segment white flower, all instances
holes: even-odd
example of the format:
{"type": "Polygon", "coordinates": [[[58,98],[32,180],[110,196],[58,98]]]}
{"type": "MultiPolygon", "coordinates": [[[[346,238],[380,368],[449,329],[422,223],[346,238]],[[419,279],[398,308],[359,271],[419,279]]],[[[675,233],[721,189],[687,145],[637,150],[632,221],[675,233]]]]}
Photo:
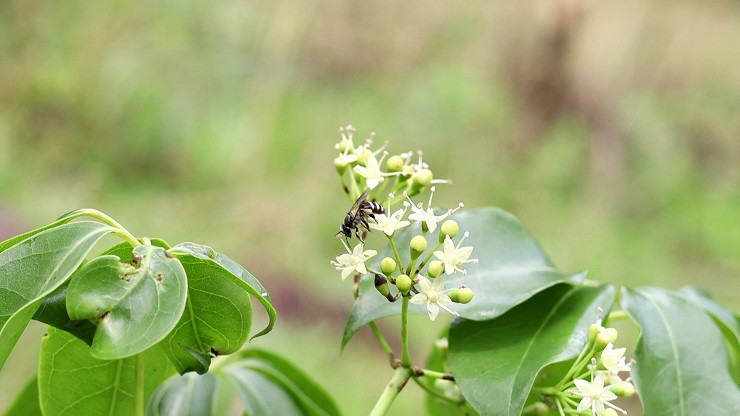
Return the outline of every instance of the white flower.
{"type": "Polygon", "coordinates": [[[583,397],[580,402],[577,408],[578,412],[590,409],[592,415],[604,416],[605,405],[626,414],[626,411],[608,402],[617,399],[616,394],[604,387],[604,381],[601,375],[597,375],[591,382],[581,379],[575,379],[574,382],[578,390],[572,393],[583,397]]]}
{"type": "Polygon", "coordinates": [[[335,149],[339,150],[342,154],[348,151],[353,151],[354,149],[353,136],[356,130],[352,125],[349,125],[345,127],[340,127],[339,132],[341,136],[341,141],[335,144],[335,149]]]}
{"type": "Polygon", "coordinates": [[[613,343],[608,343],[601,355],[601,363],[607,370],[616,375],[621,371],[629,371],[630,369],[628,365],[626,365],[624,356],[626,348],[613,349],[613,343]]]}
{"type": "Polygon", "coordinates": [[[346,148],[344,152],[340,153],[338,157],[334,159],[334,164],[338,166],[346,166],[357,161],[357,155],[349,153],[349,148],[346,148]]]}
{"type": "Polygon", "coordinates": [[[437,223],[445,219],[463,206],[462,203],[456,208],[438,216],[434,214],[434,210],[431,205],[435,190],[434,186],[430,188],[431,192],[427,207],[425,210],[421,204],[415,205],[408,195],[405,195],[411,204],[412,214],[408,215],[410,220],[421,221],[425,223],[429,232],[435,232],[437,225],[437,223]]]}
{"type": "Polygon", "coordinates": [[[370,228],[382,231],[387,235],[391,236],[398,230],[410,225],[410,222],[402,219],[406,211],[405,209],[399,209],[390,215],[382,214],[376,214],[374,223],[370,222],[370,228]]]}
{"type": "MultiPolygon", "coordinates": [[[[429,165],[422,160],[423,152],[420,150],[418,150],[418,163],[409,165],[405,163],[403,170],[402,169],[404,175],[409,177],[411,181],[410,183],[414,181],[416,175],[425,170],[429,169],[429,165]]],[[[453,182],[449,179],[433,179],[430,183],[435,184],[439,183],[442,184],[450,184],[453,182]]],[[[413,155],[412,151],[399,155],[404,159],[406,163],[409,163],[411,158],[413,155]]]]}
{"type": "Polygon", "coordinates": [[[378,254],[376,250],[363,250],[363,243],[358,243],[351,251],[345,242],[345,247],[349,253],[336,257],[337,262],[332,261],[330,262],[336,269],[341,271],[341,278],[344,280],[355,271],[364,274],[368,273],[365,263],[368,259],[378,254]]]}
{"type": "Polygon", "coordinates": [[[380,166],[383,160],[387,155],[389,153],[385,152],[384,153],[379,162],[373,153],[366,156],[365,166],[355,166],[354,171],[365,178],[368,188],[373,189],[379,184],[384,181],[386,176],[398,175],[398,172],[392,173],[384,173],[380,170],[380,166]]]}
{"type": "Polygon", "coordinates": [[[460,247],[465,238],[466,238],[470,235],[467,231],[458,243],[456,247],[448,234],[445,238],[443,247],[443,251],[435,251],[433,255],[444,264],[446,274],[451,274],[455,271],[459,271],[464,274],[467,274],[466,270],[460,268],[461,265],[465,263],[474,263],[478,262],[478,259],[469,259],[474,247],[460,247]]]}
{"type": "Polygon", "coordinates": [[[450,309],[453,304],[447,293],[453,290],[444,290],[444,281],[442,277],[436,278],[433,283],[427,277],[419,276],[419,285],[422,292],[415,295],[410,299],[411,303],[423,305],[426,304],[429,316],[432,321],[436,319],[440,307],[445,310],[454,315],[459,317],[458,313],[450,309]]]}

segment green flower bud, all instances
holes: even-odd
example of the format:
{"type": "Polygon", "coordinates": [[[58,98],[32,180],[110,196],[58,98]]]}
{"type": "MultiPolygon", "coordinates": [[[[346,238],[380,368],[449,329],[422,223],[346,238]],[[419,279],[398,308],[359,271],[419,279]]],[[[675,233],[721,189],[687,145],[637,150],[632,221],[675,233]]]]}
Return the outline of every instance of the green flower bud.
{"type": "Polygon", "coordinates": [[[470,288],[464,285],[461,285],[457,291],[458,295],[458,299],[457,302],[462,304],[466,304],[468,303],[473,299],[474,293],[470,288]]]}
{"type": "Polygon", "coordinates": [[[600,332],[604,329],[601,325],[597,324],[591,324],[588,331],[588,343],[591,344],[593,343],[600,332]]]}
{"type": "Polygon", "coordinates": [[[343,175],[346,170],[348,166],[348,164],[343,158],[339,157],[338,157],[334,159],[334,165],[337,171],[340,175],[343,175]]]}
{"type": "Polygon", "coordinates": [[[387,280],[382,274],[375,274],[375,288],[384,296],[390,301],[393,301],[393,296],[390,294],[389,287],[387,280]]]}
{"type": "Polygon", "coordinates": [[[445,236],[449,235],[452,239],[457,236],[459,232],[459,227],[456,221],[452,220],[446,220],[441,226],[441,230],[440,239],[444,240],[445,236]]]}
{"type": "Polygon", "coordinates": [[[445,269],[444,265],[441,261],[437,260],[432,260],[429,264],[427,272],[430,277],[435,278],[442,274],[443,273],[445,269]]]}
{"type": "Polygon", "coordinates": [[[432,183],[433,177],[432,172],[428,169],[422,169],[413,176],[412,188],[419,189],[428,186],[432,183]]]}
{"type": "Polygon", "coordinates": [[[542,402],[537,402],[526,408],[524,410],[523,416],[547,416],[549,412],[549,407],[542,402]]]}
{"type": "Polygon", "coordinates": [[[353,143],[349,140],[343,139],[338,143],[338,146],[335,146],[340,153],[348,152],[352,152],[354,150],[352,144],[353,143]]]}
{"type": "Polygon", "coordinates": [[[428,245],[427,241],[425,237],[420,235],[416,235],[418,236],[413,237],[410,243],[411,255],[412,259],[418,258],[420,254],[427,250],[428,245]]]}
{"type": "Polygon", "coordinates": [[[624,381],[610,387],[611,391],[618,396],[627,398],[633,396],[635,392],[634,386],[629,382],[624,381]]]}
{"type": "Polygon", "coordinates": [[[604,412],[603,416],[618,416],[618,414],[615,409],[610,408],[606,408],[604,411],[604,412]]]}
{"type": "Polygon", "coordinates": [[[613,328],[607,328],[600,332],[597,336],[595,342],[595,350],[600,351],[604,349],[608,344],[616,341],[618,334],[617,330],[613,328]]]}
{"type": "Polygon", "coordinates": [[[389,158],[386,163],[386,167],[387,171],[392,172],[397,172],[401,171],[404,167],[404,163],[403,159],[399,156],[398,155],[394,155],[389,158]]]}
{"type": "Polygon", "coordinates": [[[412,281],[409,276],[403,274],[396,277],[396,285],[400,292],[405,293],[403,294],[408,293],[412,285],[412,281]]]}
{"type": "Polygon", "coordinates": [[[396,268],[396,261],[389,257],[385,257],[381,262],[380,265],[381,270],[386,276],[390,276],[390,274],[394,272],[396,268]]]}
{"type": "Polygon", "coordinates": [[[435,340],[435,342],[434,343],[439,352],[441,357],[444,359],[446,359],[449,347],[449,343],[447,338],[442,338],[435,340]]]}

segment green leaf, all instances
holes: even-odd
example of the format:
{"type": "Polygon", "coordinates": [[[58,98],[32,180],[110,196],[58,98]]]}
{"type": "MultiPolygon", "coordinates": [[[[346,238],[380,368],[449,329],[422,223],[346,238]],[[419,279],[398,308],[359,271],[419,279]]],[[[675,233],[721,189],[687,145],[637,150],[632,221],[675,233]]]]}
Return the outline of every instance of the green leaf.
{"type": "MultiPolygon", "coordinates": [[[[445,278],[447,287],[452,288],[464,284],[471,288],[475,294],[473,301],[465,305],[456,304],[455,309],[463,318],[479,321],[495,318],[541,291],[559,284],[579,285],[585,277],[585,273],[567,275],[557,272],[553,264],[517,218],[497,208],[486,208],[462,212],[454,217],[461,229],[470,231],[470,235],[463,244],[474,248],[472,258],[479,258],[479,263],[466,263],[468,275],[456,274],[445,278]]],[[[401,302],[390,303],[374,288],[374,275],[365,275],[360,282],[359,295],[354,304],[342,339],[342,349],[363,325],[382,317],[401,314],[401,302]]],[[[402,247],[407,247],[412,235],[420,233],[417,223],[396,234],[395,239],[405,267],[409,261],[409,252],[402,247]]],[[[426,314],[425,306],[410,304],[409,313],[426,314]]],[[[432,249],[438,238],[438,232],[426,235],[432,249]]],[[[378,261],[388,255],[393,256],[387,249],[377,257],[378,261]]]]}
{"type": "Polygon", "coordinates": [[[247,340],[251,328],[252,314],[250,297],[243,284],[237,283],[239,279],[208,256],[202,254],[208,247],[190,243],[186,246],[178,245],[170,251],[182,263],[188,279],[188,295],[186,308],[175,328],[160,345],[180,373],[195,371],[201,374],[207,372],[210,361],[210,354],[225,355],[237,352],[247,340]]]}
{"type": "Polygon", "coordinates": [[[187,295],[187,279],[181,263],[161,247],[142,245],[134,249],[135,266],[122,263],[120,258],[114,255],[104,255],[91,260],[77,272],[71,281],[67,293],[67,308],[70,318],[76,320],[91,319],[97,326],[90,352],[97,359],[117,359],[133,355],[145,350],[161,341],[177,324],[185,308],[187,295]]]}
{"type": "Polygon", "coordinates": [[[115,230],[111,227],[96,222],[84,221],[59,225],[27,238],[0,253],[0,369],[3,366],[11,350],[41,304],[44,297],[63,284],[78,267],[91,249],[102,237],[115,230]]]}
{"type": "MultiPolygon", "coordinates": [[[[113,360],[100,360],[91,356],[90,347],[70,334],[48,326],[47,333],[42,342],[39,372],[39,387],[41,408],[46,415],[64,416],[97,415],[114,415],[129,416],[134,414],[136,387],[136,357],[113,360]]],[[[157,348],[153,348],[143,352],[143,398],[145,403],[159,385],[175,371],[157,348]]]]}
{"type": "Polygon", "coordinates": [[[687,286],[680,289],[679,294],[696,305],[702,307],[710,316],[721,329],[727,343],[729,357],[731,369],[730,373],[737,384],[740,385],[740,322],[734,314],[713,300],[707,292],[701,289],[691,286],[687,286]]]}
{"type": "Polygon", "coordinates": [[[289,391],[303,409],[306,414],[317,416],[328,416],[340,414],[338,407],[329,394],[301,370],[288,361],[275,354],[262,350],[245,350],[239,355],[244,359],[240,364],[247,368],[253,369],[269,377],[272,381],[280,384],[285,390],[289,391]]]}
{"type": "Polygon", "coordinates": [[[46,324],[65,331],[77,337],[91,346],[96,328],[95,324],[88,319],[80,320],[74,320],[70,318],[66,308],[66,294],[69,284],[68,280],[44,298],[40,306],[34,314],[33,319],[46,324]]]}
{"type": "MultiPolygon", "coordinates": [[[[478,414],[463,397],[461,403],[443,399],[432,394],[426,394],[425,401],[427,414],[431,416],[478,416],[478,414]]],[[[433,345],[426,365],[426,369],[446,373],[450,373],[450,369],[446,359],[443,356],[439,348],[433,345]]],[[[420,381],[430,389],[443,396],[445,395],[445,391],[436,388],[434,379],[426,377],[420,381]]],[[[441,334],[441,338],[448,338],[448,328],[441,334]]]]}
{"type": "Polygon", "coordinates": [[[449,347],[449,363],[458,386],[471,405],[482,415],[520,415],[534,381],[541,369],[550,364],[575,358],[586,344],[589,325],[595,322],[599,306],[607,313],[614,303],[615,293],[613,286],[605,286],[597,288],[573,288],[559,286],[540,293],[496,319],[479,322],[461,319],[454,319],[450,328],[449,347]]]}
{"type": "Polygon", "coordinates": [[[173,254],[179,255],[179,253],[190,255],[203,259],[214,262],[231,273],[225,276],[235,283],[241,288],[253,296],[262,304],[268,315],[269,321],[267,327],[252,337],[252,339],[266,334],[270,332],[274,326],[277,317],[277,313],[264,286],[250,273],[240,265],[223,254],[215,252],[212,248],[194,243],[182,243],[172,248],[173,254]]]}
{"type": "Polygon", "coordinates": [[[216,411],[221,380],[216,374],[199,375],[192,373],[181,376],[175,376],[166,381],[155,393],[150,400],[147,409],[147,416],[207,416],[223,414],[216,411]]]}
{"type": "Polygon", "coordinates": [[[622,288],[620,299],[621,306],[641,329],[641,335],[634,352],[636,362],[631,371],[635,385],[640,394],[645,414],[650,415],[654,414],[684,416],[694,415],[733,416],[740,414],[740,390],[731,377],[722,333],[700,306],[695,305],[675,293],[663,289],[644,287],[635,289],[622,288]]]}
{"type": "Polygon", "coordinates": [[[182,376],[175,376],[159,388],[150,401],[148,409],[148,416],[165,416],[176,415],[207,416],[224,414],[214,409],[219,403],[221,407],[231,407],[223,404],[229,385],[233,384],[249,415],[286,416],[300,415],[313,416],[335,416],[340,414],[338,408],[327,392],[317,385],[311,378],[283,358],[263,350],[248,350],[232,356],[204,376],[191,373],[182,376]]]}
{"type": "Polygon", "coordinates": [[[67,223],[78,217],[86,215],[85,210],[76,210],[65,214],[55,221],[44,226],[13,237],[0,243],[0,252],[4,251],[10,247],[28,238],[47,230],[67,223]]]}
{"type": "Polygon", "coordinates": [[[5,412],[3,416],[42,416],[39,400],[38,379],[35,374],[27,383],[23,390],[19,394],[5,412]]]}

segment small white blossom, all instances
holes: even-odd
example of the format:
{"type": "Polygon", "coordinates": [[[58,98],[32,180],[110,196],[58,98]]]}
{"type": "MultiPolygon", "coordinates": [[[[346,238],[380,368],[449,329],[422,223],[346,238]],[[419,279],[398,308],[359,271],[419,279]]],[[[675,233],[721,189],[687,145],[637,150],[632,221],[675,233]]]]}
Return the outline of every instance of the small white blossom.
{"type": "Polygon", "coordinates": [[[437,227],[437,223],[440,222],[464,206],[462,203],[456,208],[441,215],[435,215],[432,206],[432,202],[435,190],[436,190],[434,186],[429,189],[431,193],[426,210],[421,203],[417,205],[405,194],[406,197],[411,204],[412,215],[411,213],[408,218],[415,221],[420,221],[425,223],[429,232],[434,232],[437,227]]]}
{"type": "Polygon", "coordinates": [[[367,187],[373,190],[379,184],[384,181],[386,176],[398,175],[398,172],[392,173],[385,173],[380,170],[380,166],[383,160],[387,155],[389,153],[385,152],[384,153],[380,160],[378,161],[374,154],[367,155],[365,166],[355,166],[354,171],[358,174],[366,179],[367,187]]]}
{"type": "Polygon", "coordinates": [[[345,248],[347,249],[348,253],[338,256],[335,261],[330,262],[336,269],[341,271],[341,278],[344,280],[355,271],[364,274],[368,273],[365,263],[368,259],[378,254],[376,250],[363,250],[363,243],[358,243],[351,251],[345,242],[345,248]]]}
{"type": "Polygon", "coordinates": [[[341,136],[340,142],[335,144],[335,149],[336,149],[343,153],[349,151],[354,151],[353,135],[356,130],[352,125],[349,125],[345,127],[340,127],[339,132],[341,136]]]}
{"type": "Polygon", "coordinates": [[[433,253],[435,257],[443,263],[445,267],[445,273],[449,275],[457,271],[466,274],[466,270],[460,268],[461,265],[467,263],[477,263],[479,259],[469,259],[470,256],[474,248],[469,246],[465,247],[460,247],[465,238],[466,238],[470,235],[467,231],[458,243],[456,247],[448,234],[445,238],[443,247],[443,251],[436,251],[433,253]]]}
{"type": "Polygon", "coordinates": [[[357,161],[357,157],[354,153],[350,154],[349,152],[349,148],[346,148],[344,152],[340,153],[338,157],[334,159],[334,164],[340,166],[344,165],[344,166],[348,165],[357,161]]]}
{"type": "Polygon", "coordinates": [[[616,375],[621,371],[629,371],[630,369],[628,365],[626,365],[624,356],[626,348],[613,349],[613,343],[608,343],[601,355],[601,363],[607,370],[616,375]]]}
{"type": "Polygon", "coordinates": [[[591,383],[582,379],[577,379],[573,380],[576,386],[577,390],[572,392],[582,398],[577,408],[579,412],[590,409],[592,416],[603,416],[605,411],[605,405],[626,414],[626,411],[608,402],[617,399],[616,394],[604,387],[604,381],[601,375],[596,375],[591,383]]]}
{"type": "Polygon", "coordinates": [[[444,279],[441,277],[436,278],[433,283],[427,277],[419,276],[419,284],[421,292],[413,296],[410,300],[411,303],[422,305],[426,304],[429,317],[434,322],[439,312],[440,307],[445,310],[454,315],[459,317],[458,313],[450,309],[454,304],[446,293],[450,292],[455,289],[444,290],[444,279]]]}
{"type": "MultiPolygon", "coordinates": [[[[387,235],[391,236],[398,230],[410,225],[410,221],[402,220],[406,212],[406,208],[397,210],[393,214],[389,214],[391,210],[390,202],[387,211],[389,215],[383,214],[375,214],[375,222],[370,224],[370,228],[382,231],[387,235]]],[[[389,201],[394,198],[393,194],[389,194],[389,201]]]]}
{"type": "MultiPolygon", "coordinates": [[[[429,165],[422,160],[423,152],[420,150],[418,150],[418,157],[419,155],[418,163],[409,165],[410,160],[414,152],[409,152],[399,155],[404,159],[406,163],[404,166],[403,171],[404,176],[408,176],[412,182],[415,179],[416,175],[424,170],[429,169],[429,165]]],[[[434,179],[430,182],[433,184],[450,184],[453,182],[449,179],[434,179]]]]}

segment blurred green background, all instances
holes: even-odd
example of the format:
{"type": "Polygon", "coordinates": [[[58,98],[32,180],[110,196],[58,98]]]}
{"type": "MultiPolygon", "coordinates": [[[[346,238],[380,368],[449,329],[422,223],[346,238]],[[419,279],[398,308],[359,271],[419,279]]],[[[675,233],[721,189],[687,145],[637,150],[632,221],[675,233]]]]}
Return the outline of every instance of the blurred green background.
{"type": "MultiPolygon", "coordinates": [[[[208,244],[244,263],[270,291],[280,315],[276,331],[253,344],[274,349],[295,360],[332,391],[347,415],[367,414],[391,373],[374,339],[363,330],[340,358],[339,343],[351,302],[350,283],[342,283],[328,262],[342,250],[333,236],[348,207],[332,165],[338,126],[354,123],[361,139],[374,130],[396,153],[420,148],[438,177],[454,178],[454,186],[441,188],[434,201],[441,206],[499,206],[518,215],[564,271],[589,270],[591,278],[632,285],[703,286],[736,312],[740,306],[740,53],[740,2],[671,0],[468,2],[295,0],[202,2],[177,0],[150,2],[69,0],[65,2],[6,0],[0,2],[0,239],[43,224],[74,208],[95,207],[118,219],[135,234],[208,244]]],[[[0,405],[3,409],[35,368],[42,326],[36,324],[28,329],[0,376],[0,405]]],[[[431,327],[423,320],[412,320],[418,362],[441,324],[431,327]]],[[[393,415],[418,414],[423,404],[415,385],[393,408],[393,415]]],[[[381,321],[383,328],[394,329],[395,322],[381,321]]]]}

